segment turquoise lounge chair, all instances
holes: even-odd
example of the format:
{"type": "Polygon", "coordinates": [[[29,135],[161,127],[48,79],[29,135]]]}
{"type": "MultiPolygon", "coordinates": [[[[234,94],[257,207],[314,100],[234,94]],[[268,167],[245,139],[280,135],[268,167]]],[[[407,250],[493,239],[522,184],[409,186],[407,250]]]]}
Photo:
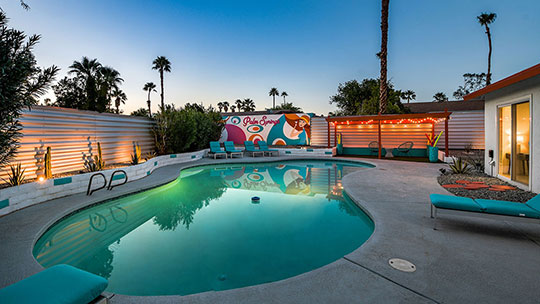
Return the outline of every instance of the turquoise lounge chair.
{"type": "Polygon", "coordinates": [[[239,157],[243,157],[243,151],[241,150],[237,150],[235,147],[233,142],[231,141],[225,141],[224,144],[225,150],[231,157],[232,159],[235,154],[241,156],[239,157]]]}
{"type": "Polygon", "coordinates": [[[254,143],[251,141],[245,141],[244,143],[245,149],[244,153],[251,153],[252,158],[253,157],[257,154],[259,154],[262,156],[264,156],[264,152],[259,149],[255,148],[254,143]]]}
{"type": "Polygon", "coordinates": [[[220,143],[216,141],[211,141],[210,144],[210,150],[208,153],[209,156],[213,156],[215,160],[218,155],[222,155],[226,157],[224,158],[227,158],[227,152],[222,150],[221,149],[220,143]]]}
{"type": "Polygon", "coordinates": [[[8,286],[0,290],[0,303],[89,303],[101,297],[101,293],[105,290],[108,285],[108,281],[104,278],[76,268],[68,265],[61,264],[49,268],[14,284],[8,286]]]}
{"type": "Polygon", "coordinates": [[[269,156],[272,156],[273,153],[276,153],[278,157],[279,155],[279,150],[275,149],[269,149],[267,144],[266,141],[258,141],[257,143],[259,147],[259,150],[263,151],[263,155],[266,153],[268,153],[269,156]]]}
{"type": "MultiPolygon", "coordinates": [[[[506,216],[524,218],[536,220],[540,220],[540,195],[536,196],[525,203],[521,203],[508,201],[504,201],[480,199],[474,199],[463,197],[458,197],[449,195],[435,194],[430,194],[431,206],[431,218],[434,218],[436,225],[437,214],[437,210],[442,209],[469,212],[480,213],[488,215],[506,216]]],[[[435,225],[433,229],[437,229],[435,225]]]]}

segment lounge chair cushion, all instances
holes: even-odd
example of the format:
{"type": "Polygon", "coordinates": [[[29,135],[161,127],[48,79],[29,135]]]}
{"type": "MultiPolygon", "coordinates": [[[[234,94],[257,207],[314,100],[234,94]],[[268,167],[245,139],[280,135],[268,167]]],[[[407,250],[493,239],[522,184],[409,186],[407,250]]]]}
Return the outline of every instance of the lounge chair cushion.
{"type": "Polygon", "coordinates": [[[471,198],[452,196],[448,195],[436,194],[431,194],[430,198],[433,205],[438,208],[459,210],[477,212],[482,212],[483,208],[471,198]]]}
{"type": "Polygon", "coordinates": [[[56,265],[16,283],[6,287],[0,290],[0,303],[88,303],[95,299],[105,290],[108,285],[108,281],[104,278],[87,272],[68,265],[56,265]]]}
{"type": "Polygon", "coordinates": [[[495,214],[515,216],[534,218],[540,218],[540,212],[537,211],[522,203],[507,201],[490,200],[480,199],[476,199],[475,201],[484,208],[486,213],[495,214]]]}
{"type": "Polygon", "coordinates": [[[540,194],[538,195],[537,195],[533,198],[526,202],[526,206],[527,205],[531,208],[540,213],[540,194]]]}

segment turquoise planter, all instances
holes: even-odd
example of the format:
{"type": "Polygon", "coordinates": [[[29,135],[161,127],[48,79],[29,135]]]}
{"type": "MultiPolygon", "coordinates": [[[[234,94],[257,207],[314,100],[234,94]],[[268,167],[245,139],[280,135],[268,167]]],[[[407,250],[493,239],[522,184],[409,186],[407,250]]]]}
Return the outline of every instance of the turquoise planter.
{"type": "Polygon", "coordinates": [[[341,144],[337,144],[337,155],[343,155],[343,145],[341,144]]]}
{"type": "Polygon", "coordinates": [[[433,163],[439,162],[438,161],[438,147],[436,147],[428,146],[427,149],[428,149],[428,153],[429,161],[433,163]]]}

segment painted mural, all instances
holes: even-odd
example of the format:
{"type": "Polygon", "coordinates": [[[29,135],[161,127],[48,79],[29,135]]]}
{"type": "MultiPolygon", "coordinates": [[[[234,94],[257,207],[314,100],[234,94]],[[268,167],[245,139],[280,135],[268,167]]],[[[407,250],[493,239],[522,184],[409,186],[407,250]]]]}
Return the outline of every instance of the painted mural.
{"type": "Polygon", "coordinates": [[[224,117],[225,127],[221,137],[221,141],[233,141],[235,144],[242,145],[246,140],[256,142],[262,140],[266,141],[270,145],[305,145],[309,144],[311,132],[310,125],[311,120],[309,114],[297,113],[293,114],[278,114],[262,115],[230,116],[224,117]]]}

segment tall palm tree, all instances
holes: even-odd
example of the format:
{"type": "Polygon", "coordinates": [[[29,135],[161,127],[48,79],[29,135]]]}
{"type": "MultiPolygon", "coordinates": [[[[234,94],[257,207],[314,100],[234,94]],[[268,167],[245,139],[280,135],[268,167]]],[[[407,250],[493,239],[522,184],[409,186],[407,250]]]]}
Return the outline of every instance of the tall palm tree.
{"type": "Polygon", "coordinates": [[[407,90],[401,94],[401,98],[406,99],[408,104],[411,101],[409,100],[414,100],[416,99],[416,95],[414,91],[410,90],[407,90]]]}
{"type": "Polygon", "coordinates": [[[236,107],[237,106],[233,105],[231,106],[230,107],[232,112],[235,112],[236,108],[236,107]]]}
{"type": "Polygon", "coordinates": [[[164,56],[158,56],[153,62],[153,67],[151,67],[155,70],[158,70],[160,75],[161,89],[161,110],[163,113],[165,109],[164,98],[164,81],[163,83],[164,76],[164,72],[171,72],[171,64],[169,60],[164,56]]]}
{"type": "Polygon", "coordinates": [[[121,104],[125,104],[125,102],[127,99],[127,97],[125,93],[121,90],[117,88],[114,88],[112,91],[112,95],[111,95],[114,99],[116,110],[116,114],[120,114],[120,112],[119,108],[121,104]]]}
{"type": "Polygon", "coordinates": [[[253,100],[249,98],[247,98],[243,100],[243,103],[244,111],[255,111],[255,104],[253,100]]]}
{"type": "Polygon", "coordinates": [[[151,101],[150,96],[152,91],[154,92],[158,92],[155,90],[156,86],[153,82],[148,82],[144,85],[143,90],[148,92],[148,96],[147,101],[149,117],[152,117],[151,110],[151,101]]]}
{"type": "Polygon", "coordinates": [[[245,111],[243,101],[239,99],[238,98],[235,102],[236,108],[239,112],[245,111]]]}
{"type": "Polygon", "coordinates": [[[489,85],[491,82],[491,64],[492,46],[491,35],[489,25],[490,24],[494,22],[497,16],[495,13],[482,13],[481,15],[477,16],[477,19],[481,26],[484,26],[485,28],[488,39],[489,48],[488,55],[488,67],[486,79],[486,85],[489,85]]]}
{"type": "Polygon", "coordinates": [[[273,107],[271,108],[275,108],[275,97],[280,95],[278,94],[280,94],[277,88],[273,87],[269,92],[269,96],[272,96],[273,98],[273,107]]]}
{"type": "Polygon", "coordinates": [[[388,97],[387,69],[387,55],[388,33],[388,24],[389,4],[389,0],[382,0],[381,17],[381,49],[378,55],[380,62],[380,82],[379,99],[380,97],[379,111],[382,115],[386,112],[388,97]]]}
{"type": "Polygon", "coordinates": [[[283,91],[282,90],[281,95],[283,98],[283,102],[285,105],[286,101],[286,97],[288,96],[288,93],[285,91],[283,91]]]}

